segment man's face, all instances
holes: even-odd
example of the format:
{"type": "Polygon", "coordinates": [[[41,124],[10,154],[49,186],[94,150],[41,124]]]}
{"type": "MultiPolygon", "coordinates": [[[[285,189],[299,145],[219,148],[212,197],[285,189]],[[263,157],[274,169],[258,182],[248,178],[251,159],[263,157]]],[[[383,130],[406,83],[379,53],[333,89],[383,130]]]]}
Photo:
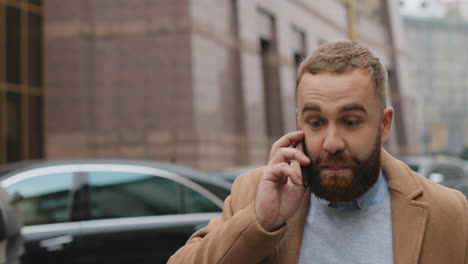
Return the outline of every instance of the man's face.
{"type": "Polygon", "coordinates": [[[376,182],[380,168],[380,156],[381,144],[388,137],[393,113],[392,108],[381,109],[379,100],[368,73],[361,70],[355,70],[350,72],[340,74],[334,73],[304,74],[300,82],[297,90],[298,122],[299,128],[305,132],[305,152],[311,159],[311,165],[307,176],[312,190],[318,196],[334,202],[353,200],[365,192],[376,182]]]}

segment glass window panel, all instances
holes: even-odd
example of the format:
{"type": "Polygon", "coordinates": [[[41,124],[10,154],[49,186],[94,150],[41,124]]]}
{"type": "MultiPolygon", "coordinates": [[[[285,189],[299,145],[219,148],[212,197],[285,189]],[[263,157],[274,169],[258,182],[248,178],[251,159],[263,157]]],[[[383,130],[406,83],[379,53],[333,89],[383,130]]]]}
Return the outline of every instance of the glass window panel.
{"type": "Polygon", "coordinates": [[[0,125],[1,125],[5,124],[5,127],[0,127],[0,166],[2,165],[1,164],[6,162],[6,133],[5,135],[6,128],[6,113],[5,109],[6,103],[6,92],[0,89],[0,125]]]}
{"type": "Polygon", "coordinates": [[[20,10],[16,8],[8,6],[6,9],[6,78],[7,82],[18,84],[21,79],[21,61],[20,50],[21,45],[20,22],[20,10]]]}
{"type": "MultiPolygon", "coordinates": [[[[4,82],[5,80],[4,65],[5,67],[5,59],[6,59],[4,54],[6,54],[5,49],[5,42],[3,33],[0,37],[1,41],[0,42],[0,82],[4,82]]],[[[3,32],[3,25],[5,25],[5,6],[2,4],[0,4],[0,24],[3,32]]]]}
{"type": "Polygon", "coordinates": [[[186,213],[197,213],[214,212],[218,212],[222,210],[215,204],[203,195],[189,188],[185,187],[184,188],[184,203],[186,211],[186,213]]]}
{"type": "Polygon", "coordinates": [[[6,136],[7,162],[12,162],[21,160],[22,139],[21,134],[22,129],[21,118],[21,97],[19,94],[8,92],[6,95],[6,136]]]}
{"type": "Polygon", "coordinates": [[[43,154],[43,134],[44,130],[43,125],[43,96],[30,96],[29,101],[29,132],[28,130],[29,136],[29,159],[37,159],[42,158],[43,154]]]}
{"type": "Polygon", "coordinates": [[[174,181],[156,176],[136,173],[114,172],[90,172],[89,177],[91,208],[91,219],[102,219],[143,216],[159,215],[176,214],[181,213],[180,185],[174,181]]]}
{"type": "Polygon", "coordinates": [[[33,225],[53,223],[60,223],[69,221],[70,217],[70,191],[72,187],[73,177],[73,173],[60,173],[56,174],[43,175],[36,177],[26,179],[6,187],[9,193],[13,195],[17,194],[21,197],[16,203],[23,217],[24,225],[33,225]]]}
{"type": "Polygon", "coordinates": [[[28,40],[28,81],[30,85],[39,87],[42,86],[42,23],[42,18],[38,15],[33,14],[29,14],[28,25],[29,23],[28,32],[29,35],[28,40]]]}
{"type": "Polygon", "coordinates": [[[42,0],[29,0],[29,3],[40,6],[41,4],[42,6],[42,0]]]}
{"type": "Polygon", "coordinates": [[[230,190],[228,190],[224,188],[202,182],[195,182],[200,185],[206,189],[210,192],[214,194],[222,200],[224,201],[230,194],[230,190]]]}

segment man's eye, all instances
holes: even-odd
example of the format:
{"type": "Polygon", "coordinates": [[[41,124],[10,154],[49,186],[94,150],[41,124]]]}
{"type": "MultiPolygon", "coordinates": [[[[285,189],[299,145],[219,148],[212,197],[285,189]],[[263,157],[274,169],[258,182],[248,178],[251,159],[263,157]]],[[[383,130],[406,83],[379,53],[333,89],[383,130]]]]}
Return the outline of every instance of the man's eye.
{"type": "Polygon", "coordinates": [[[347,126],[352,127],[354,127],[360,124],[360,121],[354,120],[344,120],[344,124],[347,126]]]}
{"type": "Polygon", "coordinates": [[[309,120],[309,124],[314,128],[317,128],[321,126],[323,123],[322,121],[318,120],[311,120],[310,122],[309,120]]]}

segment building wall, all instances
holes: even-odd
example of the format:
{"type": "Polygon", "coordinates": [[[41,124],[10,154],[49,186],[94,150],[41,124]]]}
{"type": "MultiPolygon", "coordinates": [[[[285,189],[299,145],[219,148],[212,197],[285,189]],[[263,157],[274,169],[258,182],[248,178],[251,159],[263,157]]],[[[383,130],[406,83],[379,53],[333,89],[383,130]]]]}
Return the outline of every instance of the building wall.
{"type": "MultiPolygon", "coordinates": [[[[237,165],[262,164],[266,162],[271,143],[285,132],[295,130],[295,73],[298,61],[326,41],[349,38],[348,10],[342,0],[322,1],[319,6],[313,0],[222,0],[186,0],[120,1],[102,0],[88,1],[72,0],[68,1],[48,0],[46,6],[48,15],[46,20],[47,70],[47,158],[106,157],[140,158],[172,161],[208,170],[214,170],[237,165]]],[[[378,20],[380,8],[360,12],[356,22],[359,40],[368,46],[391,69],[398,68],[392,56],[404,56],[401,43],[396,49],[390,41],[388,25],[378,20]]],[[[399,26],[394,19],[390,21],[390,27],[399,26]]],[[[406,79],[399,80],[399,86],[406,86],[406,79]]],[[[380,1],[368,0],[377,6],[380,1]]]]}
{"type": "Polygon", "coordinates": [[[51,0],[46,2],[47,16],[46,20],[47,78],[47,158],[110,157],[144,158],[169,160],[180,159],[191,159],[196,153],[193,143],[185,138],[194,130],[191,71],[190,28],[188,2],[164,0],[150,1],[139,0],[133,1],[83,1],[77,0],[67,1],[51,0]]]}
{"type": "MultiPolygon", "coordinates": [[[[342,1],[326,1],[317,6],[314,1],[297,0],[285,1],[243,1],[203,1],[191,1],[191,12],[194,29],[192,33],[193,77],[196,124],[200,145],[200,167],[213,169],[236,165],[239,160],[235,157],[240,153],[247,153],[248,159],[239,162],[264,165],[271,143],[278,138],[268,134],[266,105],[268,101],[265,94],[263,77],[260,39],[269,39],[274,33],[277,54],[275,59],[278,69],[278,78],[281,100],[281,118],[284,133],[296,129],[295,118],[295,100],[294,96],[296,67],[294,60],[294,53],[298,45],[297,31],[302,32],[305,38],[304,57],[325,41],[348,38],[347,10],[342,1]],[[226,93],[225,89],[236,89],[226,84],[233,66],[228,53],[234,48],[240,50],[241,91],[240,104],[233,107],[226,104],[232,94],[226,93]],[[246,139],[230,128],[229,112],[241,110],[244,117],[246,139]],[[229,22],[233,13],[233,2],[238,11],[238,42],[232,35],[232,26],[229,22]],[[235,149],[239,143],[247,149],[235,149]],[[273,22],[269,21],[265,16],[272,18],[273,22]],[[273,23],[273,33],[271,27],[273,23]]],[[[417,140],[407,132],[417,130],[413,115],[402,115],[405,109],[413,110],[415,106],[414,95],[408,86],[409,76],[404,73],[407,60],[397,3],[390,3],[390,24],[393,32],[394,44],[390,41],[388,25],[381,20],[379,1],[372,1],[376,9],[362,11],[357,22],[359,40],[368,46],[383,62],[388,68],[398,72],[398,84],[402,93],[394,94],[403,106],[396,114],[401,118],[404,126],[395,128],[394,133],[401,133],[407,145],[398,145],[397,140],[391,139],[388,147],[394,152],[420,152],[417,140]]]]}
{"type": "Polygon", "coordinates": [[[425,18],[405,17],[404,21],[405,25],[408,47],[411,55],[409,66],[409,71],[414,80],[414,88],[418,95],[418,101],[423,127],[427,137],[425,144],[426,151],[431,152],[447,150],[453,154],[457,154],[462,151],[467,136],[465,132],[468,125],[468,119],[466,115],[466,106],[468,102],[468,94],[466,87],[468,80],[466,73],[468,53],[464,45],[468,40],[466,33],[468,29],[468,22],[460,20],[438,19],[425,18]]]}

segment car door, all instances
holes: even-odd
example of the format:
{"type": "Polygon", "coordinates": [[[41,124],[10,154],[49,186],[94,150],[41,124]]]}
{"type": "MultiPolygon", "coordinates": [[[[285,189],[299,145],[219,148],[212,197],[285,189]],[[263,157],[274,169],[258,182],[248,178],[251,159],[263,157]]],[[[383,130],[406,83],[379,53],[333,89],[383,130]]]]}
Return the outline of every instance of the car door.
{"type": "Polygon", "coordinates": [[[25,253],[22,259],[22,264],[43,263],[72,263],[74,249],[74,235],[79,232],[79,226],[78,222],[74,222],[73,215],[73,196],[75,189],[75,177],[74,172],[54,170],[51,171],[45,168],[29,171],[12,176],[2,182],[2,186],[12,195],[15,197],[15,203],[19,210],[23,218],[24,226],[22,230],[25,242],[25,253]]]}
{"type": "Polygon", "coordinates": [[[190,188],[185,184],[190,182],[186,180],[182,183],[163,171],[156,173],[152,171],[139,172],[125,171],[124,166],[115,171],[95,170],[88,171],[86,190],[88,198],[88,220],[81,223],[82,231],[78,240],[78,263],[102,263],[143,263],[166,263],[170,255],[183,245],[194,231],[207,224],[208,220],[220,214],[221,208],[207,198],[201,193],[190,188]]]}

